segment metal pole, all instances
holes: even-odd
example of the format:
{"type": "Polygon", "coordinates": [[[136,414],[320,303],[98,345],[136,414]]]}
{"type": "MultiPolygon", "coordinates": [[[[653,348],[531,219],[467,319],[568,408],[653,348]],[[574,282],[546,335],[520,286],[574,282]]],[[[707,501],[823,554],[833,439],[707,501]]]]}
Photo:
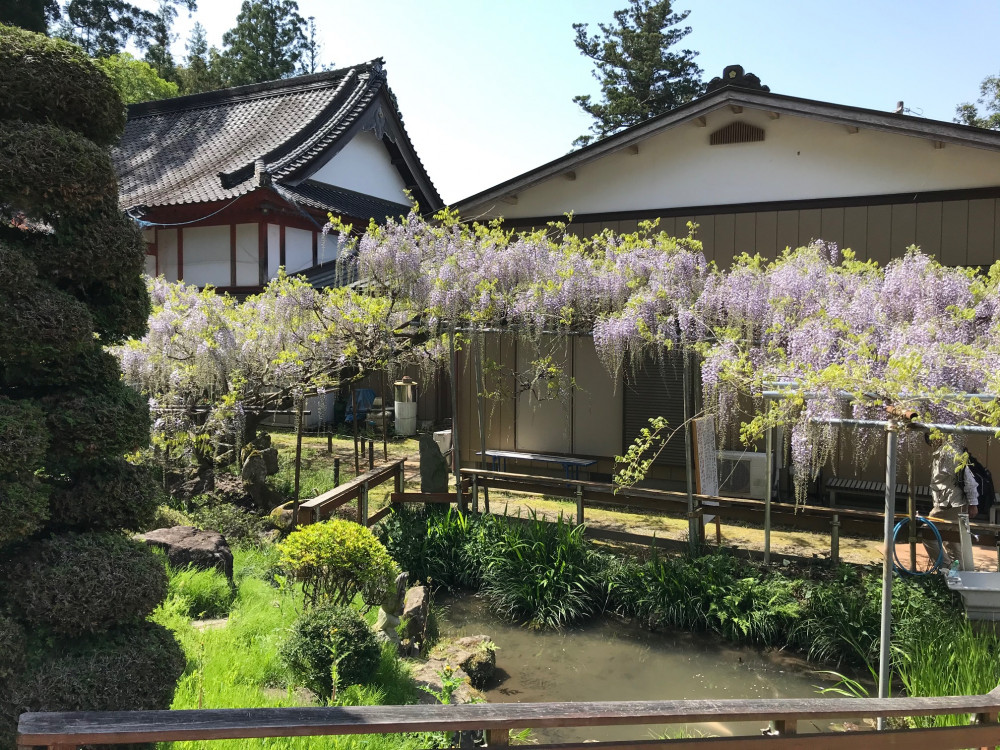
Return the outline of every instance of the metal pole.
{"type": "Polygon", "coordinates": [[[685,442],[685,459],[687,494],[687,507],[689,534],[689,552],[693,556],[697,553],[698,541],[700,534],[694,511],[694,490],[692,449],[691,440],[689,395],[690,385],[689,364],[685,355],[683,366],[683,377],[682,381],[683,393],[682,401],[683,405],[684,432],[685,442]]]}
{"type": "Polygon", "coordinates": [[[383,446],[383,457],[384,461],[388,462],[387,437],[387,421],[386,417],[387,405],[387,396],[389,392],[389,382],[388,369],[385,369],[383,376],[382,422],[383,446]]]}
{"type": "Polygon", "coordinates": [[[305,399],[303,395],[299,400],[296,423],[296,444],[294,477],[292,524],[293,529],[298,523],[300,492],[300,479],[302,440],[303,412],[305,399]]]}
{"type": "MultiPolygon", "coordinates": [[[[480,468],[486,470],[486,451],[484,393],[485,388],[483,368],[482,364],[483,348],[485,344],[485,334],[481,334],[477,343],[475,355],[476,382],[480,445],[480,468]]],[[[474,511],[479,512],[478,491],[474,497],[474,511]]],[[[488,511],[488,500],[486,506],[488,511]]]]}
{"type": "Polygon", "coordinates": [[[351,388],[352,406],[352,419],[354,444],[355,474],[356,476],[360,474],[360,463],[358,443],[358,428],[357,397],[356,390],[351,388]]]}
{"type": "Polygon", "coordinates": [[[765,565],[770,564],[770,543],[771,521],[772,483],[774,459],[773,458],[773,427],[768,427],[766,431],[765,442],[767,486],[766,488],[764,510],[764,561],[765,565]]]}
{"type": "MultiPolygon", "coordinates": [[[[891,599],[892,595],[892,555],[893,549],[892,540],[895,506],[895,488],[898,436],[898,425],[891,421],[886,428],[885,516],[884,523],[884,550],[880,640],[879,684],[878,698],[887,698],[889,693],[890,665],[891,599]]],[[[885,727],[885,718],[880,716],[877,720],[877,728],[882,731],[885,727]]]]}
{"type": "Polygon", "coordinates": [[[910,570],[916,571],[916,544],[917,540],[916,527],[916,511],[915,488],[913,482],[913,465],[912,448],[907,459],[907,507],[909,522],[910,570]]]}
{"type": "Polygon", "coordinates": [[[462,501],[459,454],[460,454],[458,422],[457,369],[457,358],[455,342],[455,328],[453,324],[451,331],[450,340],[451,397],[452,407],[452,458],[455,483],[456,503],[459,510],[464,512],[462,501]]]}

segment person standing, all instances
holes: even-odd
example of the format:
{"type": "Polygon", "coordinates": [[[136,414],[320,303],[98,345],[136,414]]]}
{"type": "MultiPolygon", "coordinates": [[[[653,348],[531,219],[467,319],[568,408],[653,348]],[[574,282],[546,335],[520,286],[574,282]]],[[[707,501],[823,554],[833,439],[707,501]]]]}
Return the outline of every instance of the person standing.
{"type": "MultiPolygon", "coordinates": [[[[934,506],[928,517],[932,522],[940,520],[957,524],[959,514],[968,514],[970,519],[976,517],[978,510],[978,494],[976,480],[966,465],[959,468],[964,452],[964,446],[956,442],[950,444],[941,438],[927,439],[933,450],[930,489],[934,506]]],[[[960,545],[956,542],[944,542],[944,547],[941,568],[948,569],[954,560],[959,558],[960,545]]],[[[925,533],[924,546],[932,563],[937,560],[941,548],[934,534],[925,533]]]]}

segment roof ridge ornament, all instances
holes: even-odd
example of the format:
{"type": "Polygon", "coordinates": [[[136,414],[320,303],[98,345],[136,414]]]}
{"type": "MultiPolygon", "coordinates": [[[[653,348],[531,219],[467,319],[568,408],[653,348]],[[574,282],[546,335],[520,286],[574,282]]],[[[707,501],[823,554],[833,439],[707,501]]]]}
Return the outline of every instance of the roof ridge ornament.
{"type": "Polygon", "coordinates": [[[706,93],[710,93],[728,86],[770,92],[770,87],[761,84],[759,77],[752,73],[746,73],[741,65],[729,65],[724,68],[722,76],[714,78],[707,84],[706,93]]]}

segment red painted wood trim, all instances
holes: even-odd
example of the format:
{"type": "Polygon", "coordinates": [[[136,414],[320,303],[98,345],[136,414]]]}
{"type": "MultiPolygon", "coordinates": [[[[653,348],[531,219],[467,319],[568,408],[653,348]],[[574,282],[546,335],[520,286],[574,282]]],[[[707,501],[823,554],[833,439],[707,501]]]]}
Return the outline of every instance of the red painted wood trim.
{"type": "Polygon", "coordinates": [[[262,286],[266,283],[267,275],[268,243],[268,238],[267,223],[262,221],[258,223],[258,256],[259,276],[258,283],[262,286]]]}
{"type": "Polygon", "coordinates": [[[279,266],[286,267],[286,236],[284,223],[281,222],[279,231],[280,235],[279,245],[280,243],[279,260],[279,266]]]}
{"type": "Polygon", "coordinates": [[[183,227],[178,227],[177,232],[177,280],[183,280],[183,227]]]}
{"type": "Polygon", "coordinates": [[[236,224],[230,224],[230,286],[237,286],[237,280],[236,263],[237,255],[237,241],[236,224]]]}

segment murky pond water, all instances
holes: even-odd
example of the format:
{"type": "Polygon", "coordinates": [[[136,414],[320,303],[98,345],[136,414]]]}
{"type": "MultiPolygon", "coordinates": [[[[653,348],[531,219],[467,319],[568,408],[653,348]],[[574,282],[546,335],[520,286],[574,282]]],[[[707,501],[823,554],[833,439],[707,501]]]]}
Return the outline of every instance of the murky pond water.
{"type": "MultiPolygon", "coordinates": [[[[807,662],[776,652],[765,653],[731,646],[710,637],[676,633],[652,633],[634,625],[600,619],[560,632],[528,630],[496,618],[482,599],[471,596],[441,600],[444,613],[441,626],[443,636],[490,635],[497,645],[498,678],[485,690],[489,702],[524,702],[818,697],[816,686],[824,681],[807,662]]],[[[537,730],[532,735],[540,742],[643,739],[679,730],[681,726],[648,726],[537,730]]],[[[760,725],[735,723],[689,725],[692,732],[718,736],[759,733],[760,725]]],[[[799,732],[826,730],[828,726],[799,726],[799,732]]]]}

